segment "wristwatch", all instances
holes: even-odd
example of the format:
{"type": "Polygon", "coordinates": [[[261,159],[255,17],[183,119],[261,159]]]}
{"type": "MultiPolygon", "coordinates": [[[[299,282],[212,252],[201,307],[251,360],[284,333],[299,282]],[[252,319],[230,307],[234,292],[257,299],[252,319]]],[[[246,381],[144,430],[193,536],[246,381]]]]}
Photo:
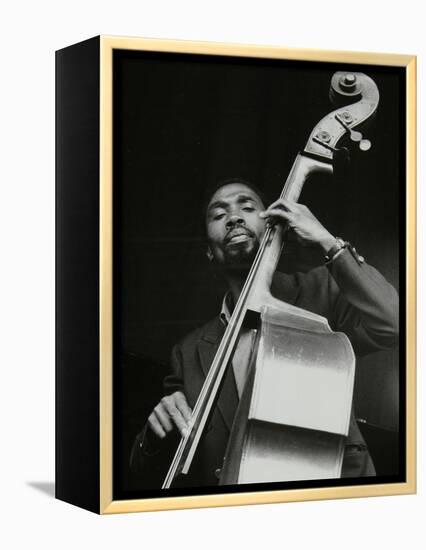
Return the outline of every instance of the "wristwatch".
{"type": "Polygon", "coordinates": [[[347,241],[344,241],[341,237],[336,237],[335,243],[333,245],[330,249],[325,256],[325,264],[332,262],[336,257],[342,253],[344,249],[348,249],[351,254],[359,265],[363,264],[365,260],[363,256],[359,255],[354,247],[347,241]]]}
{"type": "Polygon", "coordinates": [[[347,248],[347,247],[349,243],[348,243],[339,237],[336,237],[335,242],[331,248],[329,250],[325,256],[325,262],[327,263],[332,261],[343,249],[347,248]]]}

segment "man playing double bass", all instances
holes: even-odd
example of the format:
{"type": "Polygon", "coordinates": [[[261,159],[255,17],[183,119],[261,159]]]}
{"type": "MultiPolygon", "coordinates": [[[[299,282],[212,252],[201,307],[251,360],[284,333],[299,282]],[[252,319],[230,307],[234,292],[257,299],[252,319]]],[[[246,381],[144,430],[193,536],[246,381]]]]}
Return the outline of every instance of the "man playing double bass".
{"type": "MultiPolygon", "coordinates": [[[[249,182],[239,179],[219,182],[209,198],[205,214],[207,237],[207,256],[224,274],[228,287],[219,315],[202,327],[192,332],[172,350],[171,375],[164,379],[164,396],[151,413],[143,430],[137,437],[131,455],[131,469],[144,479],[144,487],[160,485],[165,475],[163,457],[170,462],[176,447],[176,436],[185,435],[189,427],[191,413],[251,266],[267,224],[281,224],[302,243],[315,244],[323,250],[325,264],[306,273],[284,274],[275,272],[271,291],[273,295],[283,301],[327,318],[332,330],[346,333],[357,356],[393,347],[398,339],[398,296],[392,286],[347,243],[331,234],[305,205],[279,198],[266,209],[260,191],[249,182]]],[[[199,445],[188,475],[183,482],[188,487],[216,485],[219,479],[228,440],[234,417],[245,382],[254,341],[254,331],[243,327],[215,409],[199,445]]],[[[375,476],[374,466],[352,411],[343,460],[342,477],[375,476]]]]}

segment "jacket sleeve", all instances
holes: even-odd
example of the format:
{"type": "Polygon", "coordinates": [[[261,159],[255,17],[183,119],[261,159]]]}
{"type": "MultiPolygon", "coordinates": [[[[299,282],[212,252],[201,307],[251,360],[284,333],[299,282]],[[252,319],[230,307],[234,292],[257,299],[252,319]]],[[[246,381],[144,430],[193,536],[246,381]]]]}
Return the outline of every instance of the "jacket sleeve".
{"type": "Polygon", "coordinates": [[[399,299],[396,291],[377,270],[365,263],[358,261],[350,251],[346,249],[327,265],[331,277],[329,279],[329,303],[330,313],[329,320],[333,330],[341,331],[347,334],[357,355],[363,355],[376,351],[394,347],[398,344],[399,326],[399,299]]]}
{"type": "MultiPolygon", "coordinates": [[[[133,486],[142,489],[157,489],[161,487],[179,441],[179,435],[176,433],[172,433],[162,440],[156,437],[149,428],[146,420],[142,429],[137,435],[133,444],[130,456],[130,469],[132,473],[133,486]]],[[[168,395],[177,391],[183,391],[182,368],[180,358],[181,356],[179,344],[172,349],[171,364],[171,373],[164,379],[164,395],[168,395]]]]}
{"type": "Polygon", "coordinates": [[[183,374],[182,356],[181,347],[178,343],[173,348],[171,356],[171,369],[170,374],[165,377],[163,384],[164,395],[169,395],[177,391],[180,391],[184,393],[183,374]]]}

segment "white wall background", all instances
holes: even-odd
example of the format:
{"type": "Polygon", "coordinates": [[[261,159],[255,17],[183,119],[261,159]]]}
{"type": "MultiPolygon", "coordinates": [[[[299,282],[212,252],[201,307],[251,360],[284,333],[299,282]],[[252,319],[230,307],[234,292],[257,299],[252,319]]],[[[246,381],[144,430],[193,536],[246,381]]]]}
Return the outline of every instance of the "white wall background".
{"type": "MultiPolygon", "coordinates": [[[[424,92],[425,28],[421,2],[412,0],[380,2],[360,0],[353,2],[305,0],[301,2],[248,1],[128,0],[33,2],[16,0],[2,6],[0,18],[0,138],[1,142],[0,183],[0,289],[2,380],[0,387],[1,454],[0,481],[1,520],[0,539],[3,548],[70,548],[100,546],[104,548],[135,547],[178,548],[201,545],[206,549],[232,546],[342,549],[423,547],[424,541],[424,427],[424,346],[419,346],[419,495],[411,496],[170,512],[99,517],[55,500],[49,494],[54,477],[54,64],[54,50],[100,33],[107,34],[279,45],[314,48],[407,53],[419,55],[419,242],[422,246],[424,194],[423,184],[424,160],[421,155],[425,145],[424,92]]],[[[424,327],[424,292],[421,284],[419,291],[419,341],[424,327]]],[[[425,277],[423,254],[419,249],[419,283],[425,277]]]]}

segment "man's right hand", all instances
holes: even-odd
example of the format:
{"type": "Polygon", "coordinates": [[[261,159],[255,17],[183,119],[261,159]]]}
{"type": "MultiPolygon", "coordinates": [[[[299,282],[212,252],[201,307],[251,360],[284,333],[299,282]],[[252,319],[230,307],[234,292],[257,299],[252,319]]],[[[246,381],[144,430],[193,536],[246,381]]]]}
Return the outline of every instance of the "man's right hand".
{"type": "Polygon", "coordinates": [[[171,432],[177,427],[182,437],[186,436],[189,429],[192,411],[187,402],[185,395],[179,391],[173,392],[173,394],[163,397],[153,410],[148,419],[148,424],[151,430],[161,439],[165,438],[167,434],[171,432]]]}

